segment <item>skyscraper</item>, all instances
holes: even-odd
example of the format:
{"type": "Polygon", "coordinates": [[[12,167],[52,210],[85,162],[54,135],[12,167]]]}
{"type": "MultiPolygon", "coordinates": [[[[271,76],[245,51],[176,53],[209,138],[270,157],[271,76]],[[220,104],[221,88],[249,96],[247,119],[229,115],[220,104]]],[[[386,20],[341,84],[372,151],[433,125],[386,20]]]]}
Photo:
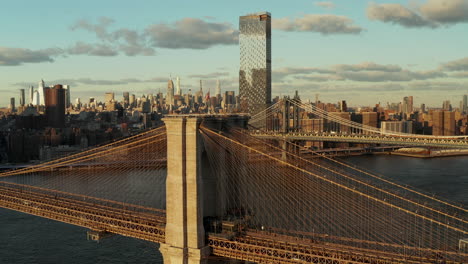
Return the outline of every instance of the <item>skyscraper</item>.
{"type": "Polygon", "coordinates": [[[239,34],[240,56],[239,87],[240,97],[242,101],[242,111],[255,115],[268,107],[271,102],[271,15],[267,12],[262,12],[239,17],[239,24],[240,36],[239,34]]]}
{"type": "Polygon", "coordinates": [[[58,84],[52,88],[46,89],[46,96],[45,101],[47,121],[49,126],[56,128],[63,128],[65,121],[65,91],[62,85],[58,84]]]}
{"type": "Polygon", "coordinates": [[[114,100],[115,94],[112,92],[109,92],[105,93],[105,103],[106,103],[110,102],[114,100]]]}
{"type": "Polygon", "coordinates": [[[29,91],[29,104],[33,104],[34,94],[34,87],[32,86],[30,86],[29,91]]]}
{"type": "Polygon", "coordinates": [[[455,112],[445,111],[444,112],[444,117],[443,119],[444,125],[443,129],[444,127],[443,135],[446,136],[450,136],[455,135],[456,127],[455,112]]]}
{"type": "Polygon", "coordinates": [[[173,105],[174,101],[174,84],[172,80],[170,78],[168,81],[167,93],[166,100],[166,105],[173,105]]]}
{"type": "Polygon", "coordinates": [[[38,87],[39,99],[39,105],[45,105],[45,84],[43,80],[42,79],[39,83],[38,87]]]}
{"type": "Polygon", "coordinates": [[[442,105],[443,110],[450,111],[452,111],[452,107],[450,101],[451,100],[447,100],[443,101],[443,107],[442,105]]]}
{"type": "Polygon", "coordinates": [[[135,94],[131,94],[129,99],[129,103],[130,107],[136,107],[136,101],[135,94]]]}
{"type": "Polygon", "coordinates": [[[174,94],[178,95],[182,95],[180,84],[180,78],[178,77],[176,77],[176,93],[174,94]]]}
{"type": "Polygon", "coordinates": [[[40,96],[39,91],[35,90],[37,91],[34,91],[33,95],[33,99],[32,104],[35,106],[39,106],[40,104],[40,96]]]}
{"type": "Polygon", "coordinates": [[[13,97],[9,99],[11,100],[10,101],[9,108],[11,112],[15,112],[15,98],[13,97]]]}
{"type": "Polygon", "coordinates": [[[467,113],[468,107],[468,95],[463,95],[463,98],[462,107],[461,111],[467,113]]]}
{"type": "Polygon", "coordinates": [[[24,89],[20,89],[20,93],[19,104],[20,106],[24,106],[25,104],[25,91],[24,89]]]}
{"type": "Polygon", "coordinates": [[[408,113],[412,113],[414,109],[412,108],[414,108],[413,105],[414,105],[413,96],[409,96],[408,99],[408,113]]]}
{"type": "Polygon", "coordinates": [[[221,95],[221,89],[219,80],[217,80],[216,87],[215,96],[217,96],[217,97],[221,95]]]}
{"type": "Polygon", "coordinates": [[[63,85],[63,89],[65,90],[65,107],[68,108],[70,107],[71,102],[70,85],[63,85]]]}
{"type": "Polygon", "coordinates": [[[129,104],[129,101],[130,97],[129,92],[123,92],[123,102],[124,108],[127,108],[129,104]]]}
{"type": "Polygon", "coordinates": [[[432,114],[432,124],[433,122],[432,129],[432,135],[439,136],[443,136],[444,134],[444,111],[433,111],[432,114]]]}

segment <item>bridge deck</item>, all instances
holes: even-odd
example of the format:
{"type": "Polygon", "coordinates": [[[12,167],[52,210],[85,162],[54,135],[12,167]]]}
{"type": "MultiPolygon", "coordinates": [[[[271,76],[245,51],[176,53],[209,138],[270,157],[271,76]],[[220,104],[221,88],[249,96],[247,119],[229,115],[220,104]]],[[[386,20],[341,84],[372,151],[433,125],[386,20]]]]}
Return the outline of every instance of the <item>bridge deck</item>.
{"type": "Polygon", "coordinates": [[[161,214],[152,215],[147,212],[140,212],[135,208],[119,208],[119,203],[105,205],[91,202],[65,198],[58,191],[55,195],[51,190],[50,195],[35,191],[15,189],[7,186],[0,186],[0,206],[6,208],[58,221],[88,228],[94,230],[105,231],[125,236],[137,238],[158,243],[163,243],[165,239],[165,216],[161,214]]]}
{"type": "Polygon", "coordinates": [[[414,137],[382,135],[372,134],[344,134],[336,133],[292,132],[285,133],[273,132],[251,132],[251,135],[263,139],[281,139],[291,141],[291,140],[320,141],[338,142],[359,143],[380,144],[413,146],[432,147],[455,148],[468,148],[468,140],[461,139],[439,138],[441,139],[418,137],[418,135],[414,135],[414,137]]]}

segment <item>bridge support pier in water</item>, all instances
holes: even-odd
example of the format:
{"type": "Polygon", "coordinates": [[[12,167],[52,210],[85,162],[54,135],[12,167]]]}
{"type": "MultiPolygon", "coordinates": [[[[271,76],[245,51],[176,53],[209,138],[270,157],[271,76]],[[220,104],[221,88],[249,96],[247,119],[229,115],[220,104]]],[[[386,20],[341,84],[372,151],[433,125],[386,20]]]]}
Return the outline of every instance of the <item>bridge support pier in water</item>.
{"type": "Polygon", "coordinates": [[[173,115],[163,119],[166,125],[167,143],[167,168],[166,191],[166,227],[165,244],[161,244],[160,250],[166,264],[180,264],[219,263],[208,259],[211,251],[205,240],[205,231],[203,223],[204,217],[213,214],[216,210],[216,200],[223,198],[216,196],[216,191],[207,183],[216,179],[207,179],[207,175],[202,175],[202,160],[203,144],[199,129],[201,122],[204,121],[208,125],[220,127],[229,120],[231,125],[236,125],[236,118],[215,116],[211,117],[192,115],[173,115]]]}

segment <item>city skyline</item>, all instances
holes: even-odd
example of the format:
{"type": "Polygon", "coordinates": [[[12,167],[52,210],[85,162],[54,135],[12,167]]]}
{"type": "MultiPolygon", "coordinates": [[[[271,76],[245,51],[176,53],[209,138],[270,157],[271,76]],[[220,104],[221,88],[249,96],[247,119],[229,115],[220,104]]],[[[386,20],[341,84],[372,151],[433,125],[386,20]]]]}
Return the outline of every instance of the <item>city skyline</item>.
{"type": "Polygon", "coordinates": [[[108,2],[93,3],[93,8],[72,6],[56,1],[33,3],[25,11],[16,3],[8,3],[0,19],[3,24],[12,24],[0,30],[5,39],[0,45],[0,69],[4,72],[0,81],[0,106],[7,107],[11,96],[19,99],[20,89],[27,90],[44,78],[48,86],[59,83],[73,87],[72,98],[102,97],[105,92],[114,92],[118,99],[124,90],[137,95],[164,92],[170,76],[180,76],[182,91],[197,90],[199,78],[204,80],[204,87],[213,91],[219,78],[223,91],[238,90],[239,53],[238,38],[238,16],[265,10],[272,14],[272,88],[273,96],[291,94],[298,89],[303,99],[313,99],[318,92],[322,101],[333,102],[345,100],[352,106],[401,101],[404,96],[414,95],[415,107],[424,102],[428,107],[440,107],[443,100],[450,100],[455,107],[468,89],[468,54],[462,49],[468,45],[468,38],[465,33],[468,19],[468,0],[444,1],[383,1],[351,3],[337,1],[299,1],[281,4],[264,1],[231,3],[203,2],[193,9],[186,0],[162,5],[145,3],[136,6],[123,2],[116,4],[120,8],[107,7],[108,2]],[[17,13],[23,14],[19,23],[10,23],[18,20],[17,13]],[[46,16],[46,12],[53,12],[54,16],[46,16]]]}

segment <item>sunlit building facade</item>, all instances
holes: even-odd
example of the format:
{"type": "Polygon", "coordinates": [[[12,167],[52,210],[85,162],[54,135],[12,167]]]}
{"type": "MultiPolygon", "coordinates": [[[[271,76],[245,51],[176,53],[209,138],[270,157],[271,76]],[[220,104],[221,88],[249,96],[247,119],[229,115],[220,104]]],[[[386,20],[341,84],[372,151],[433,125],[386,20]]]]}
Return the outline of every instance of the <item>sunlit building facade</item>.
{"type": "Polygon", "coordinates": [[[261,12],[240,17],[239,24],[240,36],[239,34],[240,54],[239,90],[241,101],[241,111],[250,113],[252,116],[266,109],[271,102],[271,15],[267,12],[261,12]]]}

